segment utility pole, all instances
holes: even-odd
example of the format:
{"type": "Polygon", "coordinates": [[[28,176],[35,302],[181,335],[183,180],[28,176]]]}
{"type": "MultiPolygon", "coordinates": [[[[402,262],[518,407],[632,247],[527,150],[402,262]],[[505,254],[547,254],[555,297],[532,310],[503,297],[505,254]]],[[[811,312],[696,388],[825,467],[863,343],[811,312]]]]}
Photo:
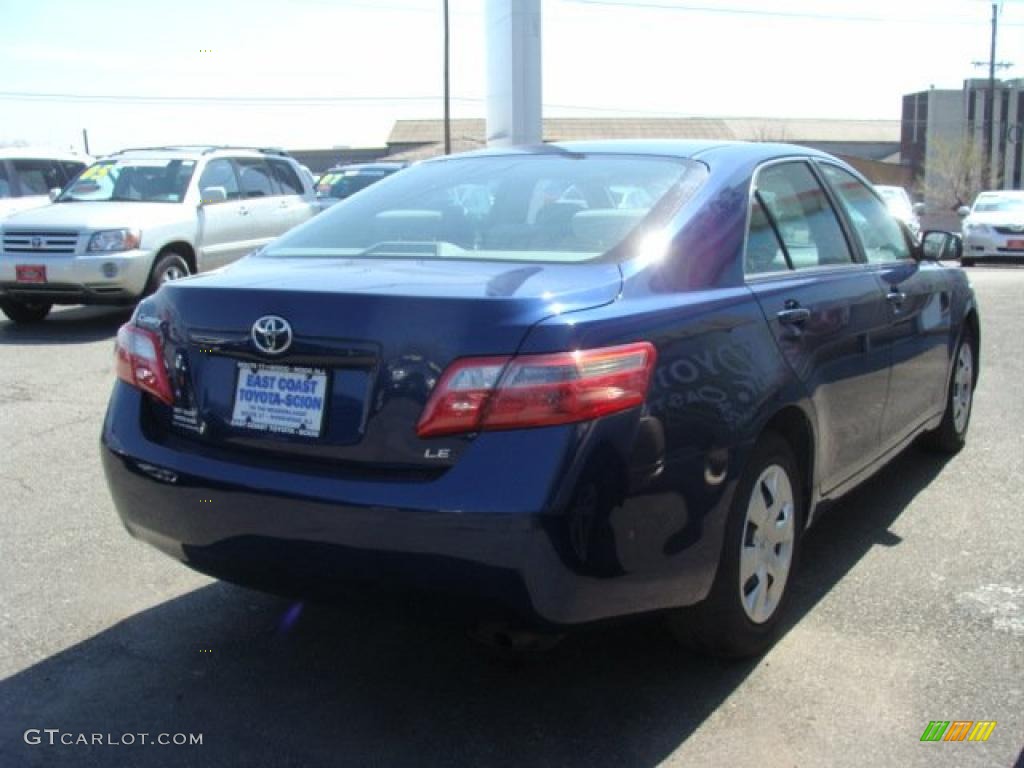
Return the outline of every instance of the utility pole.
{"type": "Polygon", "coordinates": [[[444,154],[447,155],[451,153],[450,108],[450,88],[449,65],[449,0],[443,0],[444,46],[444,140],[444,154]]]}
{"type": "Polygon", "coordinates": [[[995,129],[994,121],[995,109],[995,80],[998,13],[998,3],[992,2],[992,9],[990,57],[989,62],[989,73],[988,96],[985,113],[985,159],[986,164],[984,176],[986,189],[991,187],[993,150],[993,136],[995,129]]]}
{"type": "Polygon", "coordinates": [[[1001,3],[992,2],[990,57],[988,61],[975,61],[971,64],[976,67],[987,66],[989,71],[986,102],[983,114],[983,137],[984,157],[986,165],[981,179],[986,187],[993,186],[992,161],[995,127],[995,107],[996,85],[995,74],[997,69],[1005,69],[1012,66],[1012,62],[996,60],[997,35],[998,27],[998,14],[1001,3]]]}

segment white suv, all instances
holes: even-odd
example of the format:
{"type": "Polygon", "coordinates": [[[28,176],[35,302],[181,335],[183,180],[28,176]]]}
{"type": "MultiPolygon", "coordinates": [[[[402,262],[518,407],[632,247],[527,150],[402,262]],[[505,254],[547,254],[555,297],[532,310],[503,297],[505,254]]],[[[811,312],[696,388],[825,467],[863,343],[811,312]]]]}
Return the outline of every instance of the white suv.
{"type": "Polygon", "coordinates": [[[24,147],[0,148],[0,220],[12,214],[50,204],[50,192],[65,186],[93,160],[89,157],[69,152],[24,147]]]}
{"type": "Polygon", "coordinates": [[[15,322],[35,322],[45,318],[53,304],[128,304],[159,287],[164,282],[231,263],[313,216],[317,210],[313,187],[297,163],[280,150],[190,146],[126,150],[107,157],[90,166],[56,197],[54,205],[14,215],[2,222],[2,249],[0,253],[0,310],[15,322]]]}

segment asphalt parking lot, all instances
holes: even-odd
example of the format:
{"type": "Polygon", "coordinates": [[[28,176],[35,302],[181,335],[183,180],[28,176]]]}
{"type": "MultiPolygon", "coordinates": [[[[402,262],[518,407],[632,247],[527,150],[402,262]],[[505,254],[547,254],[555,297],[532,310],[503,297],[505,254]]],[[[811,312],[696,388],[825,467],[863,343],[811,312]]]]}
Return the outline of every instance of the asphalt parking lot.
{"type": "Polygon", "coordinates": [[[354,597],[331,605],[294,603],[211,581],[129,538],[117,520],[101,474],[97,442],[111,380],[112,339],[127,312],[79,308],[62,309],[37,328],[0,328],[0,766],[219,765],[227,766],[434,765],[1009,766],[1020,760],[1024,727],[1024,268],[979,267],[970,271],[982,308],[982,369],[968,447],[951,461],[913,448],[823,517],[806,541],[789,628],[779,645],[759,661],[729,665],[682,653],[655,619],[589,628],[542,656],[511,661],[489,654],[466,635],[462,619],[437,606],[404,598],[381,605],[354,597]],[[24,731],[50,728],[74,734],[202,733],[202,746],[26,745],[24,731]],[[920,743],[930,720],[996,720],[988,743],[920,743]]]}

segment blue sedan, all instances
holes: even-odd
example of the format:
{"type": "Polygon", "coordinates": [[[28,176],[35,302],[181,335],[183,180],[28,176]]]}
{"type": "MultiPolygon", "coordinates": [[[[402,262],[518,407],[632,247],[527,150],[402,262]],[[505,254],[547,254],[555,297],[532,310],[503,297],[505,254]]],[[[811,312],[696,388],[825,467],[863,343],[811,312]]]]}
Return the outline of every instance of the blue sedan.
{"type": "Polygon", "coordinates": [[[763,652],[778,633],[805,532],[819,506],[863,482],[917,437],[948,453],[964,445],[978,373],[980,328],[975,296],[961,269],[941,263],[958,257],[959,240],[944,232],[927,232],[919,246],[863,177],[837,159],[806,148],[774,144],[605,142],[565,144],[440,158],[399,171],[225,270],[167,284],[143,303],[117,336],[115,384],[102,433],[102,460],[115,505],[129,532],[202,572],[258,588],[299,594],[345,584],[395,584],[462,595],[550,628],[663,609],[680,640],[711,653],[739,657],[763,652]]]}

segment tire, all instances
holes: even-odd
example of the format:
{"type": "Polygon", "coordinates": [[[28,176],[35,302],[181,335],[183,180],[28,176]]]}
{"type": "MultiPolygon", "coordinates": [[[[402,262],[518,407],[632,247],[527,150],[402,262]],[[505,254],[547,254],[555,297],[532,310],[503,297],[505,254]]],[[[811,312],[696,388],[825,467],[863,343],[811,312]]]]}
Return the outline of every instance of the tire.
{"type": "Polygon", "coordinates": [[[781,616],[789,600],[793,575],[798,563],[800,535],[805,514],[802,476],[790,445],[781,436],[768,432],[759,440],[737,485],[726,526],[723,548],[715,580],[706,599],[697,605],[671,612],[668,617],[670,628],[678,641],[687,647],[709,655],[726,658],[741,658],[760,655],[776,641],[781,616]],[[765,540],[756,521],[759,511],[768,516],[764,521],[776,520],[778,532],[765,540]],[[775,563],[776,573],[772,575],[770,563],[775,563]]]}
{"type": "Polygon", "coordinates": [[[923,442],[928,447],[941,453],[954,454],[960,451],[965,444],[973,403],[974,388],[977,380],[976,362],[978,359],[976,342],[968,329],[962,336],[957,346],[951,371],[945,410],[939,427],[923,436],[923,442]]]}
{"type": "Polygon", "coordinates": [[[168,251],[159,255],[151,271],[144,295],[150,295],[154,293],[166,282],[186,277],[191,274],[187,261],[180,255],[172,251],[168,251]]]}
{"type": "Polygon", "coordinates": [[[2,299],[0,303],[0,311],[16,324],[30,324],[40,322],[46,318],[52,309],[52,303],[36,301],[25,301],[13,299],[2,299]]]}

